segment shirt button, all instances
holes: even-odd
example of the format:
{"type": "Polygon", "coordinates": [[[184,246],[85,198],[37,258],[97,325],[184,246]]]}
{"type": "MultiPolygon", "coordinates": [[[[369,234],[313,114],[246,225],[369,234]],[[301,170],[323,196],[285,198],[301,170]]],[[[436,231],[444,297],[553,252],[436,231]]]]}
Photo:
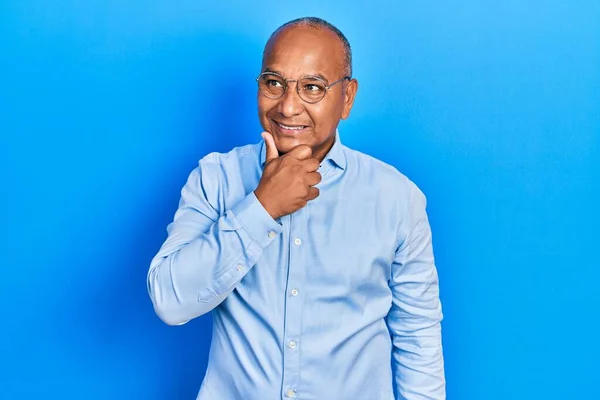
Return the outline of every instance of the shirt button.
{"type": "Polygon", "coordinates": [[[242,271],[243,269],[243,265],[239,264],[237,266],[237,271],[242,271]]]}
{"type": "Polygon", "coordinates": [[[268,237],[271,239],[273,239],[276,235],[277,234],[273,231],[271,231],[268,233],[268,237]]]}
{"type": "Polygon", "coordinates": [[[290,341],[289,346],[291,349],[295,349],[296,347],[296,342],[294,341],[290,341]]]}
{"type": "Polygon", "coordinates": [[[300,238],[296,238],[294,241],[294,242],[296,245],[300,245],[302,242],[300,238]]]}
{"type": "Polygon", "coordinates": [[[295,397],[296,392],[293,390],[291,389],[286,392],[286,397],[291,398],[295,397]]]}
{"type": "Polygon", "coordinates": [[[296,296],[298,295],[298,290],[296,289],[292,289],[291,291],[291,295],[295,297],[296,296]]]}

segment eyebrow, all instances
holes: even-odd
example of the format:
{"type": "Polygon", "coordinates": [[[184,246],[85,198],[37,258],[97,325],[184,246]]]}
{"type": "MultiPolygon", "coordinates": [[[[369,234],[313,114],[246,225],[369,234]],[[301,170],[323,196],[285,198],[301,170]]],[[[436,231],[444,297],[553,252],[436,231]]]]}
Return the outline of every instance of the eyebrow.
{"type": "MultiPolygon", "coordinates": [[[[303,75],[302,78],[318,78],[328,83],[329,81],[325,76],[319,73],[314,73],[316,74],[311,74],[303,75]]],[[[275,73],[284,76],[284,74],[279,71],[275,70],[272,69],[267,67],[263,70],[263,74],[265,72],[275,73]]]]}

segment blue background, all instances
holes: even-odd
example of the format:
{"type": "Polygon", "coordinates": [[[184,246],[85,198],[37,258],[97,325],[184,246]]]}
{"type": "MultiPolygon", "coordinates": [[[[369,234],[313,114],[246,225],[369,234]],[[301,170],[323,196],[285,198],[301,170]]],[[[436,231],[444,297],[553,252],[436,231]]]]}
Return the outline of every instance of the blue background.
{"type": "Polygon", "coordinates": [[[449,399],[600,399],[598,376],[600,303],[598,245],[600,162],[600,1],[368,1],[359,6],[339,1],[268,2],[132,1],[55,1],[5,0],[0,3],[0,168],[1,173],[0,390],[1,399],[32,399],[41,396],[64,399],[194,399],[204,373],[210,337],[210,315],[176,328],[163,325],[153,313],[145,282],[149,262],[163,241],[187,175],[204,154],[260,141],[255,86],[263,44],[277,25],[299,16],[316,15],[335,23],[349,37],[355,56],[354,71],[360,86],[353,113],[340,127],[343,143],[391,163],[415,181],[428,197],[445,317],[443,327],[449,399]]]}

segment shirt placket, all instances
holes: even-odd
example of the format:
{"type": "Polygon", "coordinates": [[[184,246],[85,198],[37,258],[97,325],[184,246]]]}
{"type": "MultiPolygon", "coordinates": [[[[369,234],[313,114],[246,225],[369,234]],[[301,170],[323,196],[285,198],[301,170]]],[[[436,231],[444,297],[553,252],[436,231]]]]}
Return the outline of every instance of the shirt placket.
{"type": "Polygon", "coordinates": [[[282,399],[287,400],[297,398],[302,394],[297,392],[300,381],[300,349],[302,345],[301,333],[304,292],[303,284],[306,264],[305,237],[307,230],[307,210],[305,206],[290,216],[289,242],[288,274],[286,288],[285,317],[285,327],[283,349],[283,378],[282,399]]]}

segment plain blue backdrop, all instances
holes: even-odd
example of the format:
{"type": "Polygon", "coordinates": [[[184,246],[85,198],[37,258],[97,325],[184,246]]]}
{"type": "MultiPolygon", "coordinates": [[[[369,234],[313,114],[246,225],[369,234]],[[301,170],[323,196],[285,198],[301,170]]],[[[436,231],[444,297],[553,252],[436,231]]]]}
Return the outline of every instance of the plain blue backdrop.
{"type": "Polygon", "coordinates": [[[427,195],[445,316],[443,327],[449,400],[600,399],[600,328],[599,196],[600,168],[600,1],[370,1],[357,4],[339,1],[267,2],[138,1],[64,1],[3,0],[0,4],[0,170],[1,176],[0,399],[195,399],[206,365],[212,319],[208,315],[180,327],[167,327],[154,315],[144,282],[150,261],[164,239],[188,174],[204,154],[260,141],[255,84],[264,43],[276,26],[296,17],[313,15],[328,19],[346,33],[353,47],[355,76],[361,85],[351,117],[339,126],[344,144],[390,162],[416,182],[427,195]]]}

